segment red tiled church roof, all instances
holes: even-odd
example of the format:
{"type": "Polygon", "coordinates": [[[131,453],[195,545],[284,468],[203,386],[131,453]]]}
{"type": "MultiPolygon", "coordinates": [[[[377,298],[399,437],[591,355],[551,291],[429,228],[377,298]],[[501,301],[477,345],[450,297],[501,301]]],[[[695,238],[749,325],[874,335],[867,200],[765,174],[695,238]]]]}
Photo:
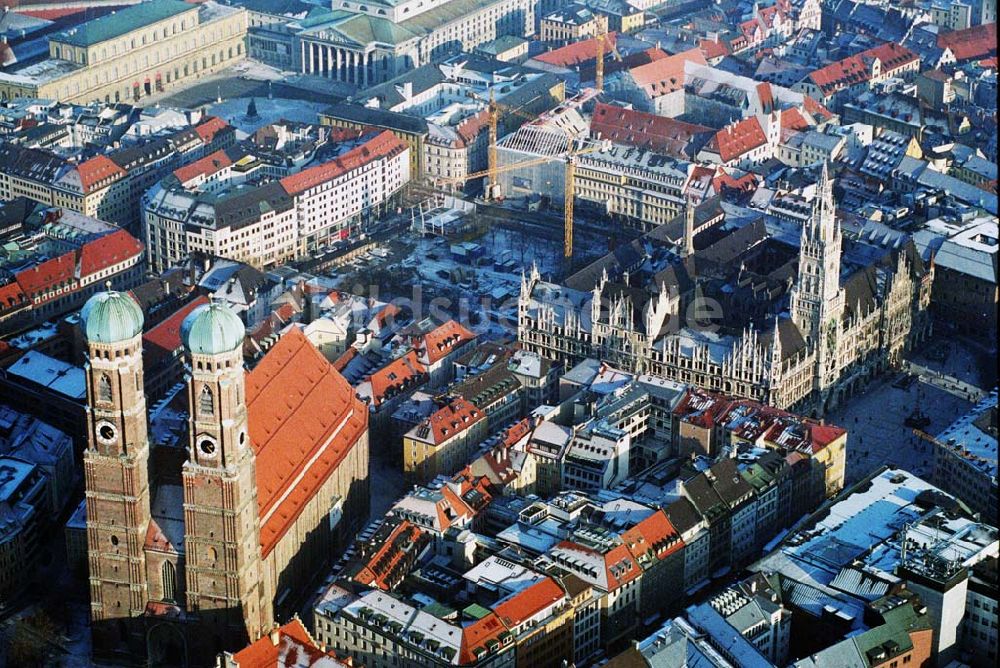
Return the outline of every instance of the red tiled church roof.
{"type": "Polygon", "coordinates": [[[265,557],[295,521],[305,506],[366,432],[368,412],[346,381],[298,329],[293,328],[273,346],[246,378],[246,388],[250,438],[255,450],[262,553],[265,557]]]}
{"type": "Polygon", "coordinates": [[[756,90],[757,94],[763,113],[769,113],[774,110],[775,102],[772,88],[770,83],[767,82],[757,83],[756,90]]]}

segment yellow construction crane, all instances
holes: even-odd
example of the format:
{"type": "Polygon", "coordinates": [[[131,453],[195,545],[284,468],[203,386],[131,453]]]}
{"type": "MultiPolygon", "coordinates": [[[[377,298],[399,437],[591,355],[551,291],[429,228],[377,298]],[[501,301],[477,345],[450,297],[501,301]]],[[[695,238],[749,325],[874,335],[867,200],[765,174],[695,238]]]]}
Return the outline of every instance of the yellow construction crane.
{"type": "Polygon", "coordinates": [[[598,93],[603,92],[604,76],[604,48],[606,33],[603,31],[596,36],[596,52],[595,75],[595,87],[598,93]]]}
{"type": "Polygon", "coordinates": [[[499,198],[499,185],[497,177],[498,161],[497,152],[499,105],[496,101],[493,88],[491,86],[490,90],[488,112],[489,125],[488,166],[488,180],[485,197],[489,202],[499,198]]]}
{"type": "Polygon", "coordinates": [[[566,162],[563,211],[564,215],[564,258],[568,264],[571,260],[573,252],[573,225],[575,186],[575,169],[577,156],[598,151],[605,147],[606,142],[592,144],[581,148],[574,148],[574,140],[569,131],[562,128],[557,128],[566,133],[568,141],[566,151],[555,155],[539,157],[468,174],[463,177],[454,177],[444,180],[458,183],[462,183],[485,177],[499,189],[498,174],[538,165],[565,158],[566,162]]]}
{"type": "Polygon", "coordinates": [[[574,210],[575,186],[575,161],[578,154],[585,152],[585,150],[576,151],[572,151],[567,155],[564,190],[564,260],[568,269],[571,264],[573,252],[574,210]]]}
{"type": "MultiPolygon", "coordinates": [[[[537,120],[537,117],[509,106],[498,103],[495,98],[494,90],[491,86],[489,93],[488,104],[488,155],[487,184],[484,194],[486,201],[493,201],[502,198],[497,177],[498,159],[497,149],[499,118],[501,110],[524,118],[530,121],[537,120]]],[[[474,93],[470,96],[476,99],[483,100],[474,93]]]]}
{"type": "MultiPolygon", "coordinates": [[[[499,174],[516,168],[525,167],[558,159],[562,155],[523,161],[503,168],[499,166],[497,145],[498,137],[499,114],[501,110],[534,121],[538,118],[518,109],[501,104],[496,101],[494,90],[490,87],[488,102],[488,159],[487,170],[452,179],[455,183],[471,181],[485,176],[487,181],[484,196],[487,201],[495,201],[502,198],[499,182],[499,174]]],[[[548,125],[563,132],[567,137],[564,204],[564,257],[567,263],[571,260],[573,249],[573,222],[575,187],[575,159],[577,155],[599,150],[601,143],[580,149],[574,149],[575,138],[570,131],[556,124],[548,125]]],[[[602,32],[598,37],[597,82],[597,89],[601,90],[603,83],[603,57],[606,34],[602,32]]],[[[471,93],[472,98],[483,100],[477,94],[471,93]]]]}

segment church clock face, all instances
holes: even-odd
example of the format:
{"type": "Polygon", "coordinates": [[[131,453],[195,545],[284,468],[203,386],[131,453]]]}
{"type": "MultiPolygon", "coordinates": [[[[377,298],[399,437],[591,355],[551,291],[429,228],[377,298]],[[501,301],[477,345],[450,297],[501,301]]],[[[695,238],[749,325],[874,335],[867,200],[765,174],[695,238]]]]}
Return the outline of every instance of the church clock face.
{"type": "Polygon", "coordinates": [[[215,441],[213,439],[206,437],[202,437],[198,443],[198,449],[200,454],[205,457],[211,457],[215,456],[217,449],[215,441]]]}
{"type": "Polygon", "coordinates": [[[98,439],[103,442],[109,444],[114,442],[117,438],[117,429],[111,422],[104,421],[97,424],[96,429],[98,439]]]}

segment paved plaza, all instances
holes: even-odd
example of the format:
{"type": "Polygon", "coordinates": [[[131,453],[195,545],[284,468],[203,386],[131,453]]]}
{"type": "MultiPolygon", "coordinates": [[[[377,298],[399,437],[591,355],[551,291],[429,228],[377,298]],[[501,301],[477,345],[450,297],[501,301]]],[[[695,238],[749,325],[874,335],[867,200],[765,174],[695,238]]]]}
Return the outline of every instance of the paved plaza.
{"type": "Polygon", "coordinates": [[[882,377],[865,392],[826,416],[827,421],[849,429],[847,456],[847,483],[857,481],[875,468],[889,464],[926,476],[931,474],[931,444],[917,437],[905,423],[906,418],[918,410],[931,420],[924,431],[935,435],[971,408],[981,392],[990,389],[995,381],[995,372],[981,364],[982,353],[977,347],[961,339],[940,337],[930,343],[922,353],[907,361],[905,367],[912,375],[912,382],[905,382],[906,373],[889,373],[882,377]]]}

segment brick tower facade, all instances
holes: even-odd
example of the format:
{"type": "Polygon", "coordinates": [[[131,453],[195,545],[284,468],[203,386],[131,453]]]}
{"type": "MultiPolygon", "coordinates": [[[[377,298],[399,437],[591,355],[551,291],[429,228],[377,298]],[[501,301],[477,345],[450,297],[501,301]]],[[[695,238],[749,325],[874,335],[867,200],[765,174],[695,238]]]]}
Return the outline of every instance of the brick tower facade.
{"type": "Polygon", "coordinates": [[[93,653],[116,664],[197,668],[214,665],[218,652],[242,647],[272,630],[276,601],[302,594],[314,573],[324,568],[332,552],[334,530],[349,535],[362,525],[368,510],[367,409],[353,394],[350,386],[297,329],[281,339],[249,375],[245,373],[242,356],[245,328],[237,315],[221,304],[202,305],[186,316],[179,331],[187,356],[187,435],[149,427],[143,388],[142,347],[143,315],[135,301],[124,293],[104,292],[91,297],[80,314],[88,347],[87,375],[89,439],[84,459],[93,653]],[[175,455],[186,446],[185,462],[175,455]]]}
{"type": "MultiPolygon", "coordinates": [[[[232,350],[199,348],[195,345],[189,348],[188,396],[190,409],[189,428],[189,457],[183,468],[185,544],[186,554],[186,600],[188,612],[197,614],[220,647],[238,646],[256,638],[272,625],[269,593],[264,591],[254,451],[249,442],[241,344],[232,350]]],[[[200,317],[213,318],[213,312],[224,307],[212,304],[200,317]]],[[[230,311],[219,317],[235,319],[230,311]]]]}
{"type": "Polygon", "coordinates": [[[86,370],[88,405],[88,443],[84,458],[91,614],[95,645],[131,654],[144,643],[141,622],[148,600],[144,546],[150,518],[150,495],[148,473],[149,446],[142,362],[142,315],[129,297],[120,293],[105,293],[107,298],[94,304],[89,314],[88,355],[86,370]],[[117,329],[100,324],[130,319],[134,320],[117,329]]]}

